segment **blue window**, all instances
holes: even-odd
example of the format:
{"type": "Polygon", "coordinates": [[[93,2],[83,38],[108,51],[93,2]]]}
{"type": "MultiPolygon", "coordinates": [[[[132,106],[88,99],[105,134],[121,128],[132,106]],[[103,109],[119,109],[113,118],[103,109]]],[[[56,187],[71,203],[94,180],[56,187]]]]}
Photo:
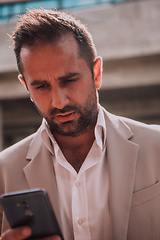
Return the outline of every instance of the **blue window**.
{"type": "Polygon", "coordinates": [[[13,1],[12,0],[12,4],[1,4],[0,2],[0,22],[1,22],[7,21],[18,15],[25,13],[26,10],[32,8],[39,8],[41,7],[55,9],[61,9],[74,8],[83,7],[100,4],[109,3],[119,3],[125,1],[130,1],[128,0],[75,0],[47,0],[45,1],[33,1],[18,3],[13,3],[13,1]]]}

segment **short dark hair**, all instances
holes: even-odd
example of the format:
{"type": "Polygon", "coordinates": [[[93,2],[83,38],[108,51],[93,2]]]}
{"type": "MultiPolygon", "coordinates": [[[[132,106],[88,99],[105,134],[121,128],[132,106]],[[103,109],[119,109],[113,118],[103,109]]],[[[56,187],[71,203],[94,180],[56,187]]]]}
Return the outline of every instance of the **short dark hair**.
{"type": "Polygon", "coordinates": [[[21,15],[19,20],[17,23],[15,30],[11,36],[14,43],[14,50],[16,57],[19,72],[22,74],[23,71],[20,59],[20,51],[23,46],[33,46],[37,44],[51,43],[55,43],[64,35],[69,33],[73,34],[73,35],[77,42],[79,47],[79,51],[80,57],[84,58],[93,73],[93,65],[97,54],[96,51],[91,34],[89,32],[86,26],[72,16],[68,14],[61,10],[59,11],[40,8],[42,9],[33,9],[29,10],[23,15],[21,15]]]}

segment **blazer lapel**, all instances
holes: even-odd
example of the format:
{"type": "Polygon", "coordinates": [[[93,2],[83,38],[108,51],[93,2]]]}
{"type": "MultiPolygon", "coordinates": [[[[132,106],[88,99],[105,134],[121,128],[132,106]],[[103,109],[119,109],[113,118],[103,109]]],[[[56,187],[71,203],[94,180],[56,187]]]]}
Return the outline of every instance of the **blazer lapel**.
{"type": "Polygon", "coordinates": [[[127,240],[127,232],[129,217],[134,185],[135,174],[137,158],[138,150],[138,145],[134,144],[128,139],[132,137],[133,133],[125,123],[116,117],[113,122],[112,116],[111,119],[107,120],[107,156],[109,169],[110,187],[110,207],[111,219],[113,235],[113,240],[127,240]]]}
{"type": "Polygon", "coordinates": [[[52,158],[51,154],[42,142],[40,134],[40,129],[35,136],[35,137],[32,142],[29,150],[27,156],[28,161],[30,161],[28,165],[24,168],[24,173],[28,182],[29,186],[31,189],[36,188],[41,188],[46,190],[48,194],[56,216],[56,217],[61,229],[60,213],[59,212],[58,196],[56,182],[53,164],[52,158]]]}

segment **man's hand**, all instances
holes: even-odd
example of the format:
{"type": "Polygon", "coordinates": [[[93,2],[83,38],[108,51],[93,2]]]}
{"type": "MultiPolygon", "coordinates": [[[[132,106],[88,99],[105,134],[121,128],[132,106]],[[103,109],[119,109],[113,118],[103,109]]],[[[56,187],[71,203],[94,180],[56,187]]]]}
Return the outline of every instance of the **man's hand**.
{"type": "MultiPolygon", "coordinates": [[[[22,240],[30,236],[31,234],[31,229],[28,227],[18,227],[20,228],[10,229],[3,233],[1,237],[0,236],[0,240],[22,240]]],[[[43,238],[43,240],[60,240],[62,239],[58,236],[49,236],[51,237],[43,238]]]]}
{"type": "Polygon", "coordinates": [[[18,227],[20,228],[10,229],[3,233],[0,239],[1,240],[22,240],[30,236],[31,234],[31,229],[28,227],[18,227]]]}

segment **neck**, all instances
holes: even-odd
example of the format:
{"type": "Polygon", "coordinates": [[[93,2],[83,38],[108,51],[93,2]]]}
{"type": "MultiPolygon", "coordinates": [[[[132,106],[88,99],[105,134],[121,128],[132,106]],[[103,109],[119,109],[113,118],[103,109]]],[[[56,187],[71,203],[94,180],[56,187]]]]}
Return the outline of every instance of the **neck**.
{"type": "Polygon", "coordinates": [[[62,136],[58,134],[54,134],[54,137],[61,149],[62,148],[76,148],[82,146],[84,146],[90,142],[93,142],[95,137],[94,134],[94,128],[91,129],[85,132],[84,133],[74,137],[70,136],[62,136]]]}
{"type": "Polygon", "coordinates": [[[94,128],[93,128],[76,137],[64,136],[63,136],[56,134],[54,136],[63,154],[67,160],[74,168],[77,172],[78,172],[86,157],[91,148],[93,143],[95,139],[94,130],[94,128]]]}

